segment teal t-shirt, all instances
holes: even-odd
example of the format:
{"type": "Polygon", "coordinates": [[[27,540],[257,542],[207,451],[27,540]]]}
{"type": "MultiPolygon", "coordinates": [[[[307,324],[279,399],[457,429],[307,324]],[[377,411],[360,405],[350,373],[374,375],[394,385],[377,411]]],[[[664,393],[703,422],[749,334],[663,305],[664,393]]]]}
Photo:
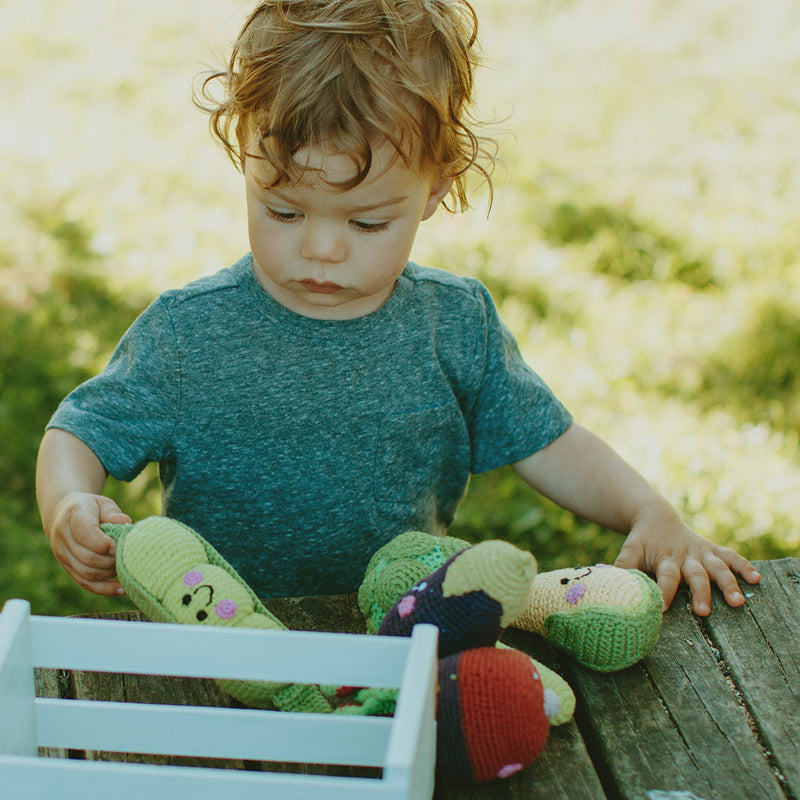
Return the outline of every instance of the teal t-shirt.
{"type": "Polygon", "coordinates": [[[538,376],[521,359],[515,340],[500,321],[488,291],[477,281],[409,263],[389,300],[373,314],[347,321],[315,320],[298,315],[277,304],[256,281],[249,254],[229,269],[159,296],[129,328],[104,371],[73,391],[59,407],[48,425],[69,431],[87,444],[114,478],[132,480],[148,462],[159,462],[164,514],[188,524],[210,541],[261,597],[338,593],[357,589],[371,554],[395,535],[411,529],[442,533],[452,520],[471,475],[517,461],[543,448],[566,430],[572,418],[538,376]]]}

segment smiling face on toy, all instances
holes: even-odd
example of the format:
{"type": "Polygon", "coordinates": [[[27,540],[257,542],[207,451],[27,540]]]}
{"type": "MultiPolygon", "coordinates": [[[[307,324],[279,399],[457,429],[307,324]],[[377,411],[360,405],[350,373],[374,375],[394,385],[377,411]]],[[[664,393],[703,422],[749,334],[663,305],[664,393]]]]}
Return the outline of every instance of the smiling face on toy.
{"type": "Polygon", "coordinates": [[[642,585],[636,574],[631,571],[603,564],[599,564],[592,567],[569,568],[543,573],[537,576],[534,582],[534,590],[546,590],[551,599],[553,606],[550,610],[568,610],[578,605],[583,605],[599,602],[607,604],[612,596],[616,605],[626,606],[638,604],[642,596],[642,585]]]}
{"type": "Polygon", "coordinates": [[[199,623],[215,625],[234,625],[254,612],[253,603],[249,595],[230,574],[218,566],[208,563],[204,563],[184,572],[168,590],[163,599],[164,606],[173,614],[178,622],[187,623],[199,623]]]}
{"type": "Polygon", "coordinates": [[[207,552],[201,540],[193,531],[174,521],[154,518],[137,523],[122,542],[121,556],[129,577],[138,583],[141,592],[146,593],[153,602],[159,605],[164,613],[158,615],[174,622],[219,625],[245,625],[249,627],[266,627],[260,620],[251,625],[249,620],[255,617],[254,599],[240,579],[230,571],[209,562],[207,552]]]}

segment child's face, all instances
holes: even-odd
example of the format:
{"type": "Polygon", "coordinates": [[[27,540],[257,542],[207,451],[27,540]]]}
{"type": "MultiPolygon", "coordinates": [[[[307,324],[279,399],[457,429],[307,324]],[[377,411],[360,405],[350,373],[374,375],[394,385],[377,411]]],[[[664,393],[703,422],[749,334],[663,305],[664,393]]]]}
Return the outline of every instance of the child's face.
{"type": "Polygon", "coordinates": [[[451,186],[452,181],[406,167],[389,146],[374,150],[372,168],[364,181],[346,192],[327,183],[339,183],[353,177],[355,167],[347,155],[308,148],[297,153],[299,163],[319,169],[306,170],[297,182],[267,190],[256,181],[268,182],[270,166],[264,161],[247,157],[245,169],[249,234],[256,276],[263,287],[278,303],[299,314],[318,319],[342,320],[360,317],[375,311],[388,299],[406,263],[420,222],[431,216],[451,186]]]}

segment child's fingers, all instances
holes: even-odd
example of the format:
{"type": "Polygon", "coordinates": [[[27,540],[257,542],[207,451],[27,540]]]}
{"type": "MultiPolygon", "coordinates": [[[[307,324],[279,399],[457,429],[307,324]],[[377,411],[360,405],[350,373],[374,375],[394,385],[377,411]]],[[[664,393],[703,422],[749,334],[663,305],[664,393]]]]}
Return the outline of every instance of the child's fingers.
{"type": "Polygon", "coordinates": [[[715,554],[726,566],[731,571],[741,575],[749,584],[757,584],[761,579],[761,575],[753,565],[744,556],[729,548],[720,546],[715,548],[715,554]]]}
{"type": "Polygon", "coordinates": [[[114,501],[109,498],[100,496],[97,500],[99,515],[99,522],[102,523],[128,524],[132,523],[131,517],[120,509],[114,501]]]}
{"type": "Polygon", "coordinates": [[[98,566],[101,562],[105,563],[109,557],[113,558],[115,550],[115,544],[112,538],[105,534],[99,527],[100,520],[96,515],[85,512],[76,512],[69,520],[71,537],[76,546],[73,550],[78,557],[90,566],[98,566]]]}
{"type": "Polygon", "coordinates": [[[122,587],[116,579],[116,562],[112,556],[101,556],[73,543],[72,549],[64,547],[57,554],[58,559],[62,566],[78,585],[96,594],[113,595],[122,593],[122,587]],[[91,564],[85,563],[91,560],[91,564]]]}
{"type": "Polygon", "coordinates": [[[664,556],[656,556],[656,563],[652,567],[647,560],[647,555],[644,543],[630,535],[626,540],[613,566],[625,569],[637,569],[654,574],[663,599],[663,608],[666,612],[672,602],[681,580],[681,572],[676,562],[672,557],[664,556]]]}
{"type": "Polygon", "coordinates": [[[120,596],[125,594],[125,590],[116,579],[97,581],[84,580],[79,576],[72,575],[73,579],[83,588],[97,595],[110,596],[120,596]]]}
{"type": "Polygon", "coordinates": [[[711,583],[709,573],[703,563],[692,557],[685,557],[683,564],[683,576],[689,588],[692,599],[693,612],[699,616],[708,616],[711,609],[711,583]]]}
{"type": "Polygon", "coordinates": [[[111,577],[103,577],[99,571],[95,570],[88,570],[82,568],[74,572],[68,571],[74,581],[83,588],[95,594],[107,596],[118,596],[125,593],[123,588],[115,576],[115,570],[111,570],[111,577]]]}
{"type": "Polygon", "coordinates": [[[671,558],[665,558],[658,563],[654,571],[657,584],[662,594],[663,600],[663,607],[665,611],[669,608],[674,599],[681,581],[681,572],[676,562],[671,558]]]}
{"type": "MultiPolygon", "coordinates": [[[[131,523],[131,518],[121,510],[115,502],[109,498],[102,496],[94,496],[91,503],[75,510],[71,516],[69,522],[73,540],[82,548],[92,554],[114,557],[116,552],[116,542],[99,528],[101,523],[131,523]]],[[[89,555],[83,554],[82,560],[90,566],[99,566],[101,562],[89,555]]]]}
{"type": "Polygon", "coordinates": [[[734,573],[740,574],[749,583],[757,583],[762,577],[749,561],[734,551],[723,547],[717,547],[713,553],[707,557],[704,563],[709,574],[716,583],[722,592],[728,605],[735,607],[743,606],[745,600],[734,573]]]}
{"type": "Polygon", "coordinates": [[[614,566],[626,569],[644,569],[644,546],[640,543],[636,543],[634,539],[629,536],[625,541],[614,563],[614,566]]]}

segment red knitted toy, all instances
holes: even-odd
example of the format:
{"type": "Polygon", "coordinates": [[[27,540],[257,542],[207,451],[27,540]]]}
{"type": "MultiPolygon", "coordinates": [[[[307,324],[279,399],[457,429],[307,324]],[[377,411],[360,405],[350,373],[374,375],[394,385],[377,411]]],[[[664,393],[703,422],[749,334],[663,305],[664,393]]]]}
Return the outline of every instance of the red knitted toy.
{"type": "Polygon", "coordinates": [[[544,688],[539,674],[530,658],[517,650],[487,647],[472,649],[441,659],[439,663],[439,692],[437,704],[437,765],[444,773],[463,781],[484,782],[507,777],[536,760],[546,743],[550,725],[545,712],[544,688]]]}

